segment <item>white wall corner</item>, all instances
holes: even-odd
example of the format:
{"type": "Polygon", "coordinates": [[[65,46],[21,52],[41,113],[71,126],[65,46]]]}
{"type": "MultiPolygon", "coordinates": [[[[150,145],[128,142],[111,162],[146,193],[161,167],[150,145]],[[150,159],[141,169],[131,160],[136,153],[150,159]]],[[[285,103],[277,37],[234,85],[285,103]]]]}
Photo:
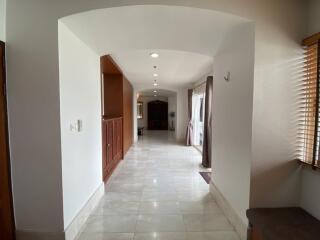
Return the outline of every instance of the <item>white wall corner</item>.
{"type": "Polygon", "coordinates": [[[104,194],[104,184],[102,183],[97,190],[91,197],[88,201],[73,220],[70,225],[66,228],[64,240],[72,240],[76,239],[81,231],[85,225],[85,223],[89,216],[92,212],[97,206],[102,198],[104,194]]]}
{"type": "Polygon", "coordinates": [[[214,184],[213,182],[210,182],[210,192],[213,196],[215,200],[218,205],[222,210],[231,224],[232,224],[239,236],[241,240],[246,240],[247,238],[247,223],[243,222],[242,218],[238,215],[231,205],[225,198],[219,190],[214,184]]]}

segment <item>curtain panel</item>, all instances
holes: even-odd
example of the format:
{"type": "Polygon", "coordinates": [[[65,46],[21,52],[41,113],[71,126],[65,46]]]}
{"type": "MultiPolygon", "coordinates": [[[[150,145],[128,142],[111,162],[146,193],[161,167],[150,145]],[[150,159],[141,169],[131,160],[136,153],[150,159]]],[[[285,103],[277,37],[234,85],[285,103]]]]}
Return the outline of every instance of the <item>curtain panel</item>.
{"type": "Polygon", "coordinates": [[[207,168],[211,168],[212,154],[212,109],[213,89],[213,78],[214,77],[211,76],[207,77],[206,86],[205,101],[205,105],[204,126],[203,147],[202,158],[202,163],[203,167],[207,168]]]}

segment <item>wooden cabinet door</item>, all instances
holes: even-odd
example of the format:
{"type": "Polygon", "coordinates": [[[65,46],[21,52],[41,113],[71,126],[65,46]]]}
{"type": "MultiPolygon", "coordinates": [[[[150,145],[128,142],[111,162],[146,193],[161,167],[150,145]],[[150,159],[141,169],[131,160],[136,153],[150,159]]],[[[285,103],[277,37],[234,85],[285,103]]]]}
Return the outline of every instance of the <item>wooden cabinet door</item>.
{"type": "Polygon", "coordinates": [[[108,175],[106,161],[107,163],[107,139],[106,141],[107,137],[106,135],[107,131],[107,125],[105,120],[102,120],[102,162],[103,176],[103,180],[105,180],[107,176],[108,175]]]}
{"type": "Polygon", "coordinates": [[[113,120],[108,120],[106,124],[106,166],[109,173],[112,169],[113,165],[113,120]]]}
{"type": "Polygon", "coordinates": [[[118,127],[117,129],[118,123],[118,119],[114,119],[114,128],[113,143],[113,159],[116,163],[117,159],[117,154],[118,156],[117,147],[117,143],[118,145],[117,138],[119,133],[118,132],[118,127]]]}
{"type": "Polygon", "coordinates": [[[122,140],[121,142],[122,136],[122,120],[120,117],[119,119],[115,119],[114,124],[114,146],[113,148],[115,153],[114,156],[116,162],[117,162],[121,159],[122,153],[121,148],[122,150],[122,140]]]}
{"type": "Polygon", "coordinates": [[[119,132],[117,140],[118,144],[117,142],[117,151],[119,155],[120,159],[123,159],[123,120],[121,119],[119,119],[118,130],[119,132]]]}

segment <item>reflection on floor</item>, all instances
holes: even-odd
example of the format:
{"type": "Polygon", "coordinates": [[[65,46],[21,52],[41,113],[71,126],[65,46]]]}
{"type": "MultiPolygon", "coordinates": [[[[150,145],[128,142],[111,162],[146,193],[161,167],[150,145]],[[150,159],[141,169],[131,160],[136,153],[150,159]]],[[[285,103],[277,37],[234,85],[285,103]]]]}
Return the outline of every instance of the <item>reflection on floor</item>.
{"type": "Polygon", "coordinates": [[[198,172],[204,170],[200,168],[201,156],[196,149],[175,144],[172,133],[164,131],[147,132],[129,152],[109,181],[105,188],[106,192],[100,204],[88,219],[87,223],[80,236],[80,240],[186,240],[239,240],[232,227],[209,193],[209,187],[198,172]]]}

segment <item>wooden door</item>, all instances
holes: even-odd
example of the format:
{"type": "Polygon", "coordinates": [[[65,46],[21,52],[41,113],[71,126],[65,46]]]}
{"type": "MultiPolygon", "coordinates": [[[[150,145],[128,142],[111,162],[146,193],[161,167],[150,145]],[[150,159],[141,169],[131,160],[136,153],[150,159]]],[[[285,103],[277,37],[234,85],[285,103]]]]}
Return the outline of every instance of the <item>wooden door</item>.
{"type": "Polygon", "coordinates": [[[1,98],[0,103],[0,163],[0,239],[10,240],[14,240],[14,223],[13,214],[12,195],[11,190],[10,169],[9,152],[7,124],[7,116],[5,86],[5,62],[4,58],[5,54],[5,47],[3,42],[0,42],[0,57],[1,55],[0,64],[0,94],[1,98]]]}
{"type": "Polygon", "coordinates": [[[148,129],[151,130],[168,130],[168,104],[167,102],[156,100],[158,101],[152,101],[148,103],[148,129]]]}

